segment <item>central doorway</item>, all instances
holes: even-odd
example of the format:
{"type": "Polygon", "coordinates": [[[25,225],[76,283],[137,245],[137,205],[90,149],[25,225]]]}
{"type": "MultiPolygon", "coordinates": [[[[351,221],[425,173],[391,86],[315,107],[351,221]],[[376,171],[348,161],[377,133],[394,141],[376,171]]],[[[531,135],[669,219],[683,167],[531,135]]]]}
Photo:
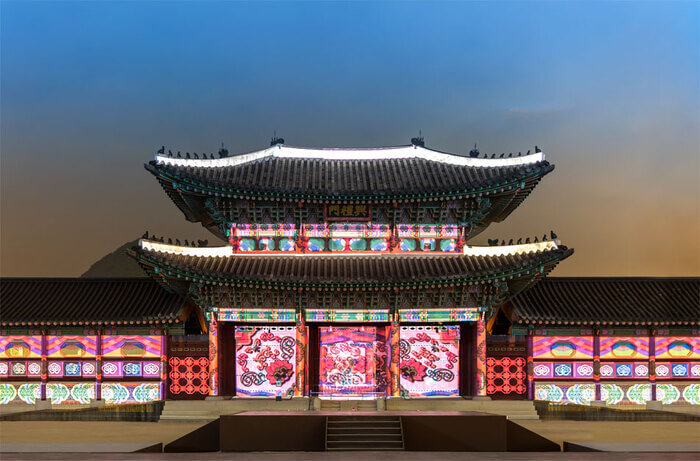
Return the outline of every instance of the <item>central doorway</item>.
{"type": "Polygon", "coordinates": [[[319,342],[318,393],[320,398],[339,399],[347,398],[357,399],[382,397],[386,395],[388,380],[388,363],[387,326],[366,326],[322,326],[318,328],[319,342]]]}

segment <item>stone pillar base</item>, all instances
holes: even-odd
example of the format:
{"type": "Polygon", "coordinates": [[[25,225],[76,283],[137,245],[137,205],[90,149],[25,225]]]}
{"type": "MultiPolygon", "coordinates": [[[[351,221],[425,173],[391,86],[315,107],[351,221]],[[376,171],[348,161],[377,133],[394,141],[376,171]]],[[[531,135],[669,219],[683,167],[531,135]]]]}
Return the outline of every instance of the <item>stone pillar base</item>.
{"type": "Polygon", "coordinates": [[[474,401],[488,401],[492,400],[491,397],[487,396],[473,396],[472,399],[474,401]]]}
{"type": "Polygon", "coordinates": [[[321,405],[321,400],[317,397],[311,397],[311,411],[320,411],[321,405]]]}
{"type": "Polygon", "coordinates": [[[650,401],[646,403],[646,409],[649,410],[662,411],[663,409],[663,403],[660,401],[650,401]]]}
{"type": "Polygon", "coordinates": [[[204,398],[207,401],[220,401],[225,400],[224,396],[208,396],[204,398]]]}
{"type": "Polygon", "coordinates": [[[98,400],[96,399],[92,399],[89,404],[90,407],[100,407],[105,405],[105,400],[103,399],[98,400]]]}
{"type": "Polygon", "coordinates": [[[608,404],[604,401],[600,400],[594,400],[592,401],[591,402],[591,406],[596,407],[606,407],[607,405],[608,404]]]}
{"type": "Polygon", "coordinates": [[[384,411],[386,408],[386,403],[385,399],[381,398],[378,398],[376,401],[376,407],[377,411],[384,411]]]}
{"type": "Polygon", "coordinates": [[[51,400],[46,399],[48,400],[36,400],[34,406],[36,411],[37,410],[48,410],[52,409],[52,405],[51,400]]]}

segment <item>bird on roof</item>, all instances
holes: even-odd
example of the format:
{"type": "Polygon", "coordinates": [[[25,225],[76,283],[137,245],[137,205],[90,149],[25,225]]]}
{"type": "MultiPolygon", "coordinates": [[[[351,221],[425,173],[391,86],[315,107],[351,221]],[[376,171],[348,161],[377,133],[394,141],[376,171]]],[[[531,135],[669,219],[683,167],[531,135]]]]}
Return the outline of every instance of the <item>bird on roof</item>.
{"type": "Polygon", "coordinates": [[[553,240],[558,238],[556,234],[555,234],[553,230],[550,230],[550,233],[551,237],[553,240]]]}

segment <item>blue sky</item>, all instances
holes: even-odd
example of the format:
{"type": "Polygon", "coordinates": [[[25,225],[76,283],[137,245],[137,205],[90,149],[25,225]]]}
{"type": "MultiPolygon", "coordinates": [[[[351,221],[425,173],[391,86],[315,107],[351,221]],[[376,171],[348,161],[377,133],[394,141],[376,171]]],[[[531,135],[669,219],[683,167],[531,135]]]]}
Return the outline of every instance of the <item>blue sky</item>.
{"type": "Polygon", "coordinates": [[[0,3],[1,228],[2,275],[79,275],[95,259],[147,230],[188,239],[207,235],[199,226],[188,223],[141,166],[161,144],[180,151],[214,152],[222,141],[234,152],[263,148],[275,129],[289,144],[308,146],[368,146],[404,144],[421,129],[430,148],[465,153],[476,142],[483,152],[518,152],[540,145],[557,168],[506,222],[492,227],[482,236],[504,238],[539,235],[552,228],[578,253],[559,268],[557,275],[699,275],[700,169],[700,5],[692,2],[458,2],[442,3],[306,2],[4,2],[0,3]]]}

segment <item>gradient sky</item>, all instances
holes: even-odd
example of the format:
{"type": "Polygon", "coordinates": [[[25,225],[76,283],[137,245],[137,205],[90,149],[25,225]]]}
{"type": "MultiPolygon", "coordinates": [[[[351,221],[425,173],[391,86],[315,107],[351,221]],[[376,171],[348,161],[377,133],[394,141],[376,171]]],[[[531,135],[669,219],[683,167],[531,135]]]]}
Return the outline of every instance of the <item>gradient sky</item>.
{"type": "Polygon", "coordinates": [[[430,148],[465,153],[476,142],[483,153],[518,152],[540,146],[556,167],[504,224],[494,225],[475,240],[541,235],[553,228],[577,252],[552,275],[700,275],[700,2],[397,3],[33,2],[0,2],[0,116],[1,184],[0,271],[3,276],[78,276],[97,259],[146,231],[182,239],[215,238],[197,224],[188,223],[143,166],[161,145],[180,151],[215,152],[222,141],[233,153],[266,148],[274,129],[292,146],[372,146],[405,144],[421,129],[430,148]]]}

